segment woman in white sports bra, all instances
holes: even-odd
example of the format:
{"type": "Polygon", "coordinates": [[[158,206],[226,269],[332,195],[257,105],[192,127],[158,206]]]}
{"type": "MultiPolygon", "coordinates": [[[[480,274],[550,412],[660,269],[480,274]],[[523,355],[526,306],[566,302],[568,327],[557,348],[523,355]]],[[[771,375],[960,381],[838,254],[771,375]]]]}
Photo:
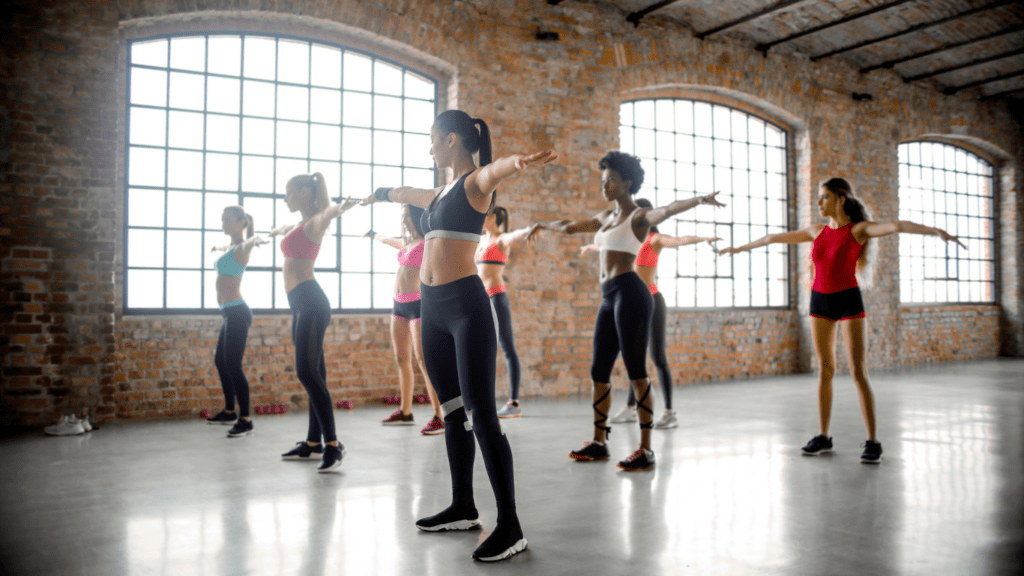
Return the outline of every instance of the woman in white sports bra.
{"type": "Polygon", "coordinates": [[[702,204],[724,206],[715,199],[717,192],[705,196],[674,202],[663,208],[650,209],[638,207],[633,197],[639,190],[644,178],[644,172],[637,157],[618,151],[612,151],[599,161],[602,171],[602,195],[615,206],[590,218],[576,221],[563,220],[540,224],[539,228],[569,234],[580,232],[595,232],[594,242],[600,249],[601,272],[600,277],[603,299],[598,311],[595,328],[591,374],[593,382],[594,438],[568,454],[571,458],[582,461],[608,460],[610,456],[605,441],[612,428],[605,425],[611,405],[611,371],[621,350],[634,395],[639,399],[638,410],[641,433],[640,447],[617,465],[627,471],[649,470],[654,468],[655,460],[650,443],[650,432],[653,420],[653,404],[645,362],[648,333],[654,304],[649,288],[634,270],[634,261],[651,228],[673,216],[702,204]]]}

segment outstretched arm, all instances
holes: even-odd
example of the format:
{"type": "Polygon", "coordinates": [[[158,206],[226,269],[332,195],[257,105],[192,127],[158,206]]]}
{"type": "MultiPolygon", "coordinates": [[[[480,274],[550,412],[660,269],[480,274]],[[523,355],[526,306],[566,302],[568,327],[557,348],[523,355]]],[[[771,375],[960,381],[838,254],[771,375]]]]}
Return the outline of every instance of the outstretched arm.
{"type": "Polygon", "coordinates": [[[351,208],[360,203],[359,199],[350,198],[345,199],[339,204],[335,204],[331,205],[324,210],[310,218],[309,225],[312,229],[307,231],[307,235],[314,235],[318,237],[322,236],[332,221],[351,208]]]}
{"type": "Polygon", "coordinates": [[[719,207],[726,206],[714,198],[720,193],[718,191],[704,196],[674,202],[666,206],[652,209],[646,211],[639,217],[643,220],[637,223],[641,225],[646,223],[646,227],[655,226],[675,215],[686,211],[703,204],[719,207]]]}
{"type": "Polygon", "coordinates": [[[880,223],[865,221],[856,224],[852,231],[856,239],[862,243],[869,238],[874,238],[901,233],[907,233],[925,235],[934,235],[947,242],[952,241],[966,249],[967,247],[956,237],[949,234],[942,229],[930,227],[907,221],[886,222],[880,223]]]}
{"type": "Polygon", "coordinates": [[[540,230],[548,230],[567,234],[571,234],[583,232],[597,232],[600,228],[602,224],[601,220],[597,217],[592,217],[588,219],[573,221],[565,220],[561,220],[542,223],[538,223],[535,230],[530,235],[536,234],[540,230]]]}
{"type": "Polygon", "coordinates": [[[505,253],[511,248],[519,245],[531,237],[535,229],[539,228],[538,223],[533,225],[502,234],[498,237],[498,242],[502,247],[505,253]]]}
{"type": "Polygon", "coordinates": [[[286,235],[295,229],[300,223],[293,223],[295,224],[290,224],[279,227],[272,230],[268,233],[268,237],[282,236],[286,235]]]}
{"type": "Polygon", "coordinates": [[[558,157],[551,149],[530,154],[515,154],[497,159],[476,171],[466,179],[466,193],[481,196],[485,196],[491,194],[502,180],[514,174],[531,166],[543,166],[558,157]]]}
{"type": "Polygon", "coordinates": [[[380,235],[371,230],[366,233],[363,236],[379,242],[386,245],[399,250],[404,246],[400,239],[380,235]]]}
{"type": "Polygon", "coordinates": [[[360,201],[360,205],[364,206],[378,202],[391,202],[409,204],[422,208],[428,208],[434,198],[444,187],[439,187],[432,189],[423,189],[406,186],[390,188],[385,187],[377,188],[374,193],[360,201]]]}
{"type": "Polygon", "coordinates": [[[658,233],[652,240],[652,244],[657,244],[664,248],[672,248],[685,246],[705,242],[713,246],[715,242],[722,240],[721,238],[713,237],[687,236],[676,237],[658,233]]]}
{"type": "Polygon", "coordinates": [[[806,242],[812,242],[820,232],[823,225],[815,225],[800,230],[774,234],[770,234],[752,242],[742,246],[722,249],[718,251],[718,255],[723,255],[734,254],[777,243],[794,244],[806,242]]]}
{"type": "Polygon", "coordinates": [[[580,252],[581,256],[589,252],[599,252],[600,250],[597,245],[592,243],[581,247],[580,252]]]}

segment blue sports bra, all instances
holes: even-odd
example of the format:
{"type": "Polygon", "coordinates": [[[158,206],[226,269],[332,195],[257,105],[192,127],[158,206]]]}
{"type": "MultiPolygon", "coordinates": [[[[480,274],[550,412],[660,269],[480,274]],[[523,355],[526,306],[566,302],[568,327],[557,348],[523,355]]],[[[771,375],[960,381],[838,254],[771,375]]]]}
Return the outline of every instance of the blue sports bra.
{"type": "MultiPolygon", "coordinates": [[[[436,238],[459,239],[479,243],[486,214],[479,212],[469,204],[465,189],[465,179],[473,172],[469,172],[447,186],[431,203],[421,216],[420,221],[425,240],[436,238]]],[[[494,203],[494,196],[492,195],[492,207],[494,203]]]]}
{"type": "Polygon", "coordinates": [[[216,265],[218,274],[228,276],[241,277],[246,269],[245,265],[238,264],[233,255],[235,249],[233,247],[217,260],[216,265]]]}

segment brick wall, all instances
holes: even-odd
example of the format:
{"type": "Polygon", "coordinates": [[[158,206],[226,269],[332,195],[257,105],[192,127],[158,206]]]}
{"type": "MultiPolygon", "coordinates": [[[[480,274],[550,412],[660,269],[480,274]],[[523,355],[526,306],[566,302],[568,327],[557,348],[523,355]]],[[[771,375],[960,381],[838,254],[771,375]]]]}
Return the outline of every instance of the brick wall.
{"type": "MultiPolygon", "coordinates": [[[[652,17],[635,29],[619,11],[603,3],[478,0],[471,2],[244,0],[214,0],[195,13],[190,3],[167,0],[67,3],[14,1],[2,21],[0,96],[0,166],[0,300],[3,310],[1,407],[5,424],[36,425],[52,421],[63,411],[89,409],[102,420],[189,416],[200,406],[215,408],[220,394],[212,357],[219,316],[123,316],[120,312],[122,285],[124,53],[125,39],[177,30],[262,30],[331,41],[386,55],[431,73],[446,85],[449,103],[489,120],[497,155],[554,146],[562,160],[503,184],[501,194],[516,227],[538,220],[589,215],[600,210],[596,161],[617,143],[618,103],[638,95],[694,97],[722,102],[764,115],[790,128],[792,220],[799,227],[818,221],[813,205],[817,182],[835,174],[850,177],[879,219],[896,216],[896,144],[917,138],[945,137],[974,146],[1000,167],[1000,299],[996,307],[906,308],[898,303],[896,239],[881,239],[876,287],[864,294],[870,317],[869,364],[881,367],[1022,353],[1022,203],[1018,195],[1024,158],[1019,123],[999,101],[979,103],[967,93],[946,98],[922,82],[907,86],[889,71],[862,75],[838,58],[814,64],[798,54],[767,56],[727,41],[697,41],[686,31],[652,17]],[[541,42],[532,37],[538,26],[560,32],[560,42],[541,42]],[[872,93],[872,102],[853,102],[850,92],[872,93]]],[[[585,238],[545,236],[533,247],[516,252],[507,272],[526,397],[586,392],[594,312],[600,298],[595,262],[575,257],[585,238]]],[[[804,371],[814,368],[807,321],[808,249],[801,246],[791,267],[793,311],[674,311],[669,318],[669,352],[677,384],[804,371]]],[[[331,389],[336,398],[363,401],[394,392],[397,378],[389,349],[387,316],[338,316],[329,328],[327,350],[331,389]]],[[[258,316],[251,331],[245,367],[253,386],[253,402],[304,405],[304,393],[294,376],[287,316],[258,316]]],[[[503,362],[499,361],[499,396],[506,389],[503,362]]]]}

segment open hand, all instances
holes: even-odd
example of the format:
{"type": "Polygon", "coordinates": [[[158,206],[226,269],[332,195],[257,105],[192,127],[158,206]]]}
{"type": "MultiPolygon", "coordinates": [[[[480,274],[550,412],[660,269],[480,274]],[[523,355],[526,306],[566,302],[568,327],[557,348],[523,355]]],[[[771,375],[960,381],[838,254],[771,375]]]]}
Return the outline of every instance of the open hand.
{"type": "Polygon", "coordinates": [[[716,255],[727,255],[736,254],[742,251],[738,249],[733,247],[728,247],[730,248],[725,248],[716,250],[716,255]]]}
{"type": "Polygon", "coordinates": [[[559,157],[551,150],[542,151],[530,154],[518,154],[512,155],[517,169],[522,170],[527,168],[532,165],[542,166],[549,163],[559,157]]]}
{"type": "Polygon", "coordinates": [[[950,234],[945,231],[940,229],[936,229],[938,236],[943,240],[947,242],[951,241],[955,242],[966,250],[967,246],[962,243],[958,238],[950,234]]]}
{"type": "Polygon", "coordinates": [[[711,205],[715,207],[722,207],[726,206],[725,204],[720,202],[715,198],[721,191],[716,191],[712,193],[705,196],[701,199],[701,204],[711,205]]]}

